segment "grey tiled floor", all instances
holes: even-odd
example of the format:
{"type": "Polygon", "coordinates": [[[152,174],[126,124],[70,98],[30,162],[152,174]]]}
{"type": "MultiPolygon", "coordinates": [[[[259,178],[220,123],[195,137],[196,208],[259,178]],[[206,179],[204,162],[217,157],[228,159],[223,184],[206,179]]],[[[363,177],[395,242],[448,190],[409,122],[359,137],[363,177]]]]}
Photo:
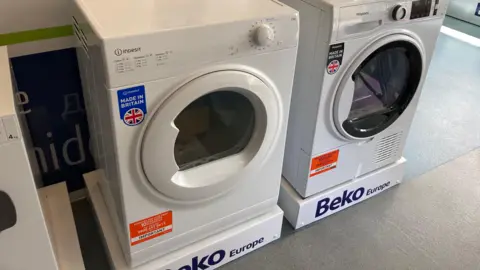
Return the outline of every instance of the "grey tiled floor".
{"type": "Polygon", "coordinates": [[[441,270],[446,269],[479,270],[480,263],[480,150],[475,150],[459,158],[449,162],[413,180],[391,189],[362,203],[347,209],[295,233],[291,233],[291,228],[286,227],[281,239],[267,246],[225,266],[224,270],[249,269],[282,270],[305,270],[310,269],[335,270],[360,269],[364,270],[385,269],[432,269],[441,270]]]}
{"type": "MultiPolygon", "coordinates": [[[[408,158],[406,179],[415,179],[405,183],[365,202],[345,210],[295,233],[285,220],[282,239],[225,266],[223,269],[270,269],[274,270],[311,269],[479,269],[480,261],[480,166],[480,150],[472,151],[480,146],[480,48],[441,34],[404,154],[408,158]]],[[[77,228],[87,269],[108,269],[108,264],[88,201],[78,201],[73,206],[77,228]]],[[[446,25],[480,37],[480,28],[473,28],[461,22],[447,18],[446,25]]]]}
{"type": "MultiPolygon", "coordinates": [[[[406,179],[410,179],[434,168],[439,165],[480,146],[480,48],[461,41],[447,35],[441,34],[438,40],[419,104],[407,142],[404,154],[408,161],[406,179]]],[[[480,36],[480,27],[473,26],[451,18],[447,18],[445,25],[480,36]]]]}

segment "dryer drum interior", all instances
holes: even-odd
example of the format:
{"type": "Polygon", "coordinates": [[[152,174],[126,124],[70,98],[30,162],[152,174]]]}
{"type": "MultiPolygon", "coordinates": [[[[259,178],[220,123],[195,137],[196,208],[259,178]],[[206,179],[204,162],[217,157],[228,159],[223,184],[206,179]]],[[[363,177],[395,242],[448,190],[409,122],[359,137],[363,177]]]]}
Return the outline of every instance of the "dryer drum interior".
{"type": "Polygon", "coordinates": [[[370,137],[388,128],[405,111],[416,92],[422,76],[422,59],[419,50],[411,43],[404,41],[396,41],[383,46],[378,49],[368,56],[356,69],[350,77],[355,86],[353,99],[348,117],[342,124],[346,132],[355,137],[362,138],[370,137]]]}
{"type": "Polygon", "coordinates": [[[198,166],[229,156],[239,153],[246,147],[250,140],[255,126],[255,113],[254,108],[248,98],[238,92],[224,90],[218,91],[206,95],[196,100],[187,106],[177,117],[174,122],[179,130],[179,134],[175,143],[174,152],[175,158],[180,170],[184,170],[198,166]]]}

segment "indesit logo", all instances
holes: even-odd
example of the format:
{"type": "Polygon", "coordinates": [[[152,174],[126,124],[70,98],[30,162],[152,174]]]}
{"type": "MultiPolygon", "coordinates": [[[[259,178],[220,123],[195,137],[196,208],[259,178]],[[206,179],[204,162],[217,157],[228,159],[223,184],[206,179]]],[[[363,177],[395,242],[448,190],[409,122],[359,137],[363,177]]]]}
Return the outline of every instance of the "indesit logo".
{"type": "Polygon", "coordinates": [[[359,12],[355,14],[358,16],[362,16],[369,15],[369,14],[368,10],[367,12],[359,12]]]}
{"type": "Polygon", "coordinates": [[[128,54],[132,53],[139,52],[141,51],[141,47],[138,47],[136,48],[122,49],[118,48],[114,50],[114,53],[116,56],[120,56],[124,54],[128,54]]]}
{"type": "Polygon", "coordinates": [[[226,255],[226,252],[223,250],[217,250],[217,251],[211,254],[200,258],[197,256],[193,258],[190,265],[186,265],[179,268],[178,270],[203,270],[208,269],[212,266],[214,266],[222,262],[226,255]]]}

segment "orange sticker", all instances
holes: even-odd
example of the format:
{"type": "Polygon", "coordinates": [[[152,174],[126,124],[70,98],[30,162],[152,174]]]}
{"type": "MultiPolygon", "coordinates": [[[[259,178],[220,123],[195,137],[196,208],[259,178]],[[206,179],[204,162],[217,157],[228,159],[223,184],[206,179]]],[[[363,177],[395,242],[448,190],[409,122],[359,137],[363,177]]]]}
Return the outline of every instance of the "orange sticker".
{"type": "Polygon", "coordinates": [[[328,171],[332,170],[336,168],[339,155],[339,150],[336,150],[329,152],[313,158],[312,159],[310,171],[310,177],[312,177],[328,171]]]}
{"type": "Polygon", "coordinates": [[[168,211],[155,216],[154,216],[129,224],[131,246],[133,246],[171,232],[173,228],[172,221],[172,211],[168,211]]]}

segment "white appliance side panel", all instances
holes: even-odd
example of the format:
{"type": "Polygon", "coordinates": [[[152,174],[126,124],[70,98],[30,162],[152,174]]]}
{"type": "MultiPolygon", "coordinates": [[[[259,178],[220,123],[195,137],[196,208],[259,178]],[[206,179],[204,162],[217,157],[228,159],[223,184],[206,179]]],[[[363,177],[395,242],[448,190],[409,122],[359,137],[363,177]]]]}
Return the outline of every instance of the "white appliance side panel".
{"type": "Polygon", "coordinates": [[[311,147],[316,120],[312,118],[316,116],[317,106],[319,101],[320,93],[319,87],[310,87],[310,83],[313,79],[311,75],[312,69],[316,67],[314,56],[316,52],[322,44],[317,44],[319,31],[318,30],[321,25],[323,11],[301,1],[288,0],[283,2],[298,10],[301,14],[299,44],[297,60],[290,112],[287,132],[286,153],[283,170],[283,175],[290,181],[295,182],[298,178],[297,174],[299,158],[304,154],[302,148],[307,149],[311,147]]]}
{"type": "MultiPolygon", "coordinates": [[[[313,154],[316,137],[316,132],[319,127],[319,122],[329,120],[329,115],[322,112],[322,106],[323,100],[328,92],[330,90],[324,87],[325,72],[325,67],[327,60],[329,45],[327,41],[331,35],[331,29],[333,26],[332,10],[323,10],[321,19],[318,27],[318,31],[316,43],[316,47],[314,55],[308,55],[305,57],[312,57],[314,60],[313,66],[307,71],[310,77],[309,79],[309,83],[304,86],[308,91],[309,93],[314,92],[319,95],[314,104],[310,104],[312,111],[304,112],[306,113],[303,117],[308,120],[310,132],[308,133],[303,132],[299,139],[301,142],[301,150],[308,154],[313,154]]],[[[307,93],[304,100],[310,100],[307,93]]]]}
{"type": "Polygon", "coordinates": [[[118,236],[121,240],[123,251],[129,253],[129,245],[125,244],[128,240],[128,227],[126,209],[124,203],[124,196],[122,192],[121,177],[120,179],[117,157],[115,138],[119,135],[114,132],[114,119],[112,113],[112,107],[110,101],[110,97],[111,91],[105,87],[106,66],[102,56],[101,46],[91,47],[92,59],[94,64],[92,74],[94,74],[95,91],[94,95],[96,108],[95,113],[98,125],[95,136],[98,141],[101,165],[97,168],[102,168],[102,172],[105,176],[100,183],[101,188],[106,200],[107,205],[109,208],[111,217],[116,221],[115,224],[118,236]]]}
{"type": "MultiPolygon", "coordinates": [[[[114,137],[110,116],[108,98],[109,91],[105,87],[105,67],[103,59],[103,54],[99,39],[94,32],[79,9],[75,5],[72,21],[76,38],[77,57],[79,62],[79,68],[89,128],[90,137],[89,148],[94,158],[97,168],[101,169],[102,173],[109,176],[102,179],[101,185],[112,219],[116,220],[115,227],[120,238],[127,239],[126,232],[127,228],[125,217],[121,192],[115,155],[116,151],[113,149],[114,137]]],[[[129,251],[129,246],[123,246],[124,250],[129,251]]]]}
{"type": "MultiPolygon", "coordinates": [[[[0,190],[8,194],[13,201],[17,216],[17,220],[14,226],[0,232],[0,269],[58,269],[42,211],[26,148],[22,139],[17,139],[13,141],[0,144],[0,171],[2,175],[0,178],[0,190]],[[25,259],[20,254],[27,254],[29,259],[25,259]]],[[[1,205],[0,209],[4,209],[1,205]]]]}
{"type": "Polygon", "coordinates": [[[56,261],[37,191],[37,185],[30,161],[34,162],[33,149],[27,148],[25,143],[24,136],[28,139],[29,133],[23,134],[21,125],[16,110],[14,95],[14,86],[11,80],[11,69],[6,47],[0,47],[0,174],[0,191],[2,195],[0,202],[0,211],[3,216],[0,229],[0,269],[11,269],[15,270],[32,269],[58,269],[56,261]],[[7,220],[6,213],[10,213],[7,220]],[[29,256],[26,260],[23,255],[29,256]]]}

